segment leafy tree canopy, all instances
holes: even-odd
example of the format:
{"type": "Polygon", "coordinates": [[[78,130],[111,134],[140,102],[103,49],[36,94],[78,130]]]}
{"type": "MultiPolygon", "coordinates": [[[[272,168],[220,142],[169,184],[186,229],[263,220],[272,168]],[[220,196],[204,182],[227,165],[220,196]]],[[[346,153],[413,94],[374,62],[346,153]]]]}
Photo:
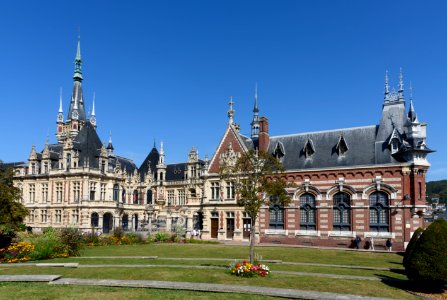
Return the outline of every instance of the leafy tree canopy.
{"type": "Polygon", "coordinates": [[[23,222],[24,217],[28,215],[28,210],[19,202],[21,198],[21,194],[19,189],[13,185],[13,173],[12,169],[7,169],[1,168],[2,163],[0,161],[0,231],[17,230],[19,225],[23,222]]]}
{"type": "Polygon", "coordinates": [[[280,161],[271,155],[265,152],[254,150],[239,154],[237,160],[222,158],[220,164],[220,169],[221,177],[227,181],[232,181],[235,187],[237,203],[240,206],[244,207],[245,211],[251,218],[250,244],[250,262],[254,263],[254,258],[255,226],[259,212],[262,206],[270,204],[270,198],[275,199],[275,203],[285,207],[290,203],[291,199],[286,190],[287,182],[280,176],[284,169],[280,161]]]}

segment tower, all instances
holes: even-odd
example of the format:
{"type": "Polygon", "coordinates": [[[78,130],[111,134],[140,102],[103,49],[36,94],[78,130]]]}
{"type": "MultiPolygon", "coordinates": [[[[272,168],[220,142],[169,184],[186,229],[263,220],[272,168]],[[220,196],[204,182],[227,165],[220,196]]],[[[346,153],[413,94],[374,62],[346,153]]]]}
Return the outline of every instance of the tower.
{"type": "Polygon", "coordinates": [[[63,143],[69,137],[74,138],[82,128],[86,122],[90,121],[96,130],[96,120],[94,102],[93,103],[93,111],[90,120],[86,119],[84,100],[82,86],[83,77],[82,74],[82,62],[80,41],[80,37],[78,37],[77,48],[74,63],[75,67],[73,77],[73,88],[68,112],[66,120],[64,122],[62,107],[62,95],[60,98],[59,110],[57,120],[57,131],[56,135],[59,143],[63,143]]]}
{"type": "Polygon", "coordinates": [[[255,91],[254,103],[253,114],[253,118],[251,124],[251,138],[253,141],[256,149],[258,147],[259,131],[259,126],[260,128],[259,121],[259,114],[258,116],[259,111],[258,104],[258,99],[257,86],[256,84],[255,91]]]}

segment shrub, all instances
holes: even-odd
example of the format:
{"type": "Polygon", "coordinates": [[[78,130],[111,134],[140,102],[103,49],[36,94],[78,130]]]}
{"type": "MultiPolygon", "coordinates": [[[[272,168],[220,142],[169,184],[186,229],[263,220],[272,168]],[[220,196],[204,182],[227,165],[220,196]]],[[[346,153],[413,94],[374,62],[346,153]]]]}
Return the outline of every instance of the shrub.
{"type": "Polygon", "coordinates": [[[83,243],[87,245],[88,246],[93,246],[99,244],[99,239],[98,235],[94,232],[83,233],[83,243]]]}
{"type": "Polygon", "coordinates": [[[120,239],[125,236],[125,234],[124,229],[120,227],[117,227],[113,229],[113,236],[119,239],[120,239]]]}
{"type": "Polygon", "coordinates": [[[405,270],[408,278],[423,286],[437,287],[441,287],[447,283],[447,220],[439,219],[435,221],[425,230],[417,241],[415,246],[408,259],[407,265],[405,270]]]}
{"type": "Polygon", "coordinates": [[[126,234],[125,238],[127,238],[128,244],[142,244],[144,243],[144,239],[142,235],[137,233],[131,232],[127,234],[126,234]]]}
{"type": "Polygon", "coordinates": [[[155,239],[153,239],[157,242],[165,242],[169,240],[170,238],[170,237],[169,233],[163,232],[157,232],[155,236],[155,239]]]}
{"type": "Polygon", "coordinates": [[[46,229],[44,233],[39,235],[31,235],[24,239],[28,242],[34,245],[34,251],[30,255],[31,260],[35,260],[46,259],[59,256],[63,252],[62,248],[62,244],[59,238],[57,232],[51,227],[46,229]]]}
{"type": "Polygon", "coordinates": [[[0,225],[0,249],[8,247],[11,243],[16,234],[15,230],[10,226],[8,225],[0,225]]]}
{"type": "Polygon", "coordinates": [[[79,256],[80,254],[80,250],[82,249],[83,245],[83,238],[81,233],[79,229],[75,228],[68,227],[66,228],[61,228],[58,233],[58,236],[62,245],[63,250],[63,254],[64,253],[68,254],[68,256],[79,256]]]}
{"type": "Polygon", "coordinates": [[[186,234],[186,229],[181,225],[177,224],[175,227],[175,236],[174,240],[175,242],[179,242],[183,240],[185,238],[186,234]]]}
{"type": "Polygon", "coordinates": [[[404,252],[403,265],[406,269],[407,268],[409,261],[409,259],[414,249],[419,238],[423,232],[424,231],[422,228],[418,228],[413,234],[413,235],[408,245],[407,246],[405,253],[404,252]]]}

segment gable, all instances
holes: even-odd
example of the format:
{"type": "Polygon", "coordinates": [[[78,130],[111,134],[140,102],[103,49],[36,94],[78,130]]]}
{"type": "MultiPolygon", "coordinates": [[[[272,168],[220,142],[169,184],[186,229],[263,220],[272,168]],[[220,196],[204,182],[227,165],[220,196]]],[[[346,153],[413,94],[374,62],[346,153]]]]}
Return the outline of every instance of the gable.
{"type": "Polygon", "coordinates": [[[237,133],[232,125],[229,125],[217,149],[212,158],[208,171],[210,173],[219,173],[220,161],[220,157],[227,152],[228,148],[231,143],[232,150],[236,153],[242,153],[247,151],[246,146],[241,143],[241,139],[239,138],[237,133]]]}

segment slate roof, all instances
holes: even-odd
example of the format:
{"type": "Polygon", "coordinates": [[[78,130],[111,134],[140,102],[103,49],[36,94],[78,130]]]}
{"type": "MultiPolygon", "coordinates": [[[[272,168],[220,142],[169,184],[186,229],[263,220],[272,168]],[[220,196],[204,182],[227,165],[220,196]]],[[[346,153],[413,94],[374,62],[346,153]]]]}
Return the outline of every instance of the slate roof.
{"type": "Polygon", "coordinates": [[[167,181],[177,181],[184,180],[185,178],[185,172],[187,169],[187,163],[178,163],[176,164],[171,164],[167,165],[165,179],[167,181]]]}
{"type": "Polygon", "coordinates": [[[99,168],[99,163],[98,159],[100,155],[100,151],[102,146],[102,143],[98,136],[96,131],[91,123],[87,121],[77,135],[73,141],[73,148],[79,151],[79,167],[85,166],[86,160],[91,168],[99,168]]]}
{"type": "Polygon", "coordinates": [[[149,167],[149,165],[153,176],[154,172],[155,173],[157,164],[159,159],[159,153],[155,146],[154,146],[139,168],[140,176],[141,181],[144,181],[146,173],[148,172],[149,167]]]}
{"type": "Polygon", "coordinates": [[[67,120],[70,120],[72,116],[72,113],[75,101],[75,98],[77,98],[78,106],[79,120],[86,121],[86,117],[85,113],[84,102],[82,87],[82,83],[79,81],[74,81],[74,83],[71,100],[70,101],[70,106],[68,111],[67,120]]]}
{"type": "Polygon", "coordinates": [[[282,161],[285,168],[289,170],[302,169],[322,168],[361,165],[370,165],[375,163],[375,153],[374,149],[376,137],[377,125],[371,126],[341,129],[326,131],[279,136],[270,136],[269,153],[274,153],[279,142],[281,149],[285,152],[282,161]],[[342,135],[350,149],[342,155],[339,155],[336,147],[340,139],[342,135]],[[315,151],[310,157],[305,158],[304,147],[309,140],[313,144],[315,151]]]}

